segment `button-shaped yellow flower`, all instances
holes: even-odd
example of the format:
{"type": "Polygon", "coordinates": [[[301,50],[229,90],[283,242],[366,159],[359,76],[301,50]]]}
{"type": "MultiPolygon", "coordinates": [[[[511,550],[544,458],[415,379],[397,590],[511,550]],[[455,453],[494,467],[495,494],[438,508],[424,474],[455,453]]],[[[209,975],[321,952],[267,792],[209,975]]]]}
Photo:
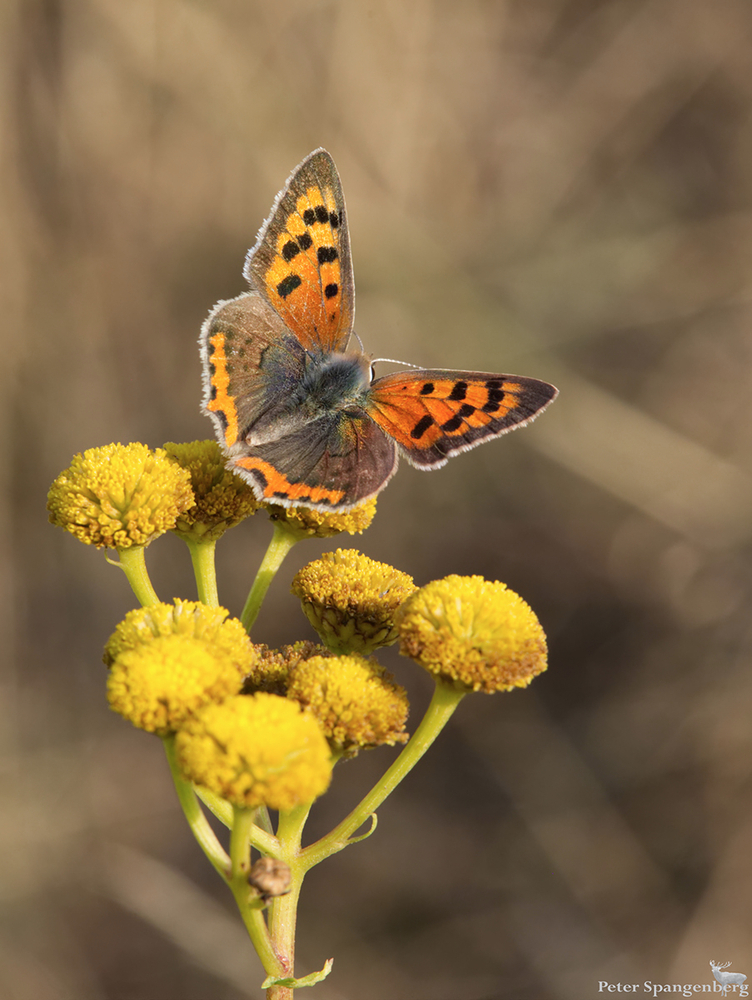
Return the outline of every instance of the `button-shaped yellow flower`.
{"type": "Polygon", "coordinates": [[[293,581],[291,592],[301,600],[303,611],[326,646],[334,652],[368,654],[380,647],[394,643],[399,636],[394,626],[394,614],[406,597],[416,589],[410,576],[388,565],[371,559],[354,550],[337,549],[334,553],[327,553],[300,570],[293,581]]]}
{"type": "Polygon", "coordinates": [[[225,608],[213,608],[198,602],[175,599],[173,604],[161,603],[131,610],[118,625],[106,645],[103,658],[106,665],[110,666],[123,652],[134,649],[161,636],[180,635],[202,640],[215,649],[229,656],[235,662],[239,674],[243,677],[251,671],[259,655],[239,620],[228,617],[229,613],[225,608]]]}
{"type": "Polygon", "coordinates": [[[242,680],[236,660],[225,651],[215,647],[205,640],[186,635],[173,634],[160,636],[120,653],[112,664],[108,678],[107,695],[111,707],[139,728],[162,735],[175,730],[200,708],[212,702],[220,702],[239,692],[242,680]]]}
{"type": "Polygon", "coordinates": [[[49,521],[69,531],[86,544],[119,549],[146,545],[158,536],[175,527],[178,517],[194,505],[189,473],[173,462],[161,448],[153,452],[143,444],[134,443],[128,445],[114,444],[88,450],[75,456],[70,466],[54,480],[48,495],[49,521]]]}
{"type": "Polygon", "coordinates": [[[174,531],[181,536],[198,541],[215,541],[227,530],[257,511],[261,507],[250,486],[240,477],[226,467],[225,458],[216,442],[211,440],[183,443],[168,442],[164,446],[165,452],[190,474],[191,483],[195,498],[195,504],[178,518],[174,531]]]}
{"type": "Polygon", "coordinates": [[[317,656],[301,661],[291,670],[288,682],[288,697],[309,708],[319,721],[334,750],[353,757],[360,749],[405,742],[409,738],[404,730],[409,708],[406,692],[381,666],[360,656],[346,655],[330,657],[317,656]]]}
{"type": "Polygon", "coordinates": [[[527,686],[533,678],[547,667],[547,650],[545,634],[536,616],[523,599],[500,582],[489,582],[478,576],[466,577],[453,575],[428,584],[408,598],[397,613],[401,653],[412,658],[431,673],[445,681],[475,691],[492,692],[527,686]]]}
{"type": "Polygon", "coordinates": [[[376,498],[373,498],[349,511],[343,512],[318,511],[303,507],[287,508],[277,504],[267,504],[270,516],[273,521],[281,523],[293,534],[300,538],[309,537],[328,538],[344,532],[351,534],[361,533],[370,526],[376,512],[376,498]]]}
{"type": "Polygon", "coordinates": [[[294,702],[268,693],[240,695],[217,705],[209,706],[187,722],[176,736],[176,752],[180,766],[187,778],[237,805],[248,807],[264,806],[283,811],[313,800],[327,789],[331,776],[331,756],[328,744],[316,719],[294,702]]]}

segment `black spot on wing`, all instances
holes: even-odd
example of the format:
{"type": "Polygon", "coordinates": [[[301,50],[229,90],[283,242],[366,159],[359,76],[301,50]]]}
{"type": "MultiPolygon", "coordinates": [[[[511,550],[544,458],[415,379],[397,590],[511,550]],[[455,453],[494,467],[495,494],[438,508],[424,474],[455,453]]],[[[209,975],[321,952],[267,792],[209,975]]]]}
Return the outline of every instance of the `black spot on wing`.
{"type": "Polygon", "coordinates": [[[284,260],[288,262],[290,261],[302,251],[299,245],[296,241],[291,240],[286,242],[282,249],[282,256],[284,260]]]}
{"type": "Polygon", "coordinates": [[[326,298],[329,299],[334,297],[338,294],[339,288],[338,283],[330,283],[325,286],[324,293],[326,298]]]}
{"type": "Polygon", "coordinates": [[[456,431],[462,426],[463,419],[460,415],[456,415],[440,425],[442,430],[449,433],[456,431]]]}
{"type": "Polygon", "coordinates": [[[455,383],[451,392],[448,398],[449,400],[458,401],[464,400],[466,396],[468,385],[469,384],[465,381],[460,380],[455,383]]]}
{"type": "Polygon", "coordinates": [[[308,232],[304,232],[304,233],[297,237],[298,244],[303,252],[311,247],[313,242],[312,238],[308,232]]]}
{"type": "Polygon", "coordinates": [[[317,257],[319,264],[330,263],[334,261],[338,258],[338,252],[335,247],[327,246],[318,247],[317,253],[317,257]]]}
{"type": "Polygon", "coordinates": [[[499,408],[505,396],[505,392],[499,388],[488,388],[488,399],[482,408],[483,412],[490,413],[495,413],[499,408]]]}
{"type": "Polygon", "coordinates": [[[416,440],[420,438],[434,422],[432,417],[428,415],[424,415],[414,426],[411,432],[411,437],[416,440]]]}
{"type": "Polygon", "coordinates": [[[302,281],[300,277],[296,274],[292,273],[283,279],[277,286],[277,291],[281,298],[285,298],[301,285],[302,281]]]}
{"type": "Polygon", "coordinates": [[[435,387],[433,382],[425,382],[421,388],[420,393],[422,395],[428,395],[434,392],[435,387]]]}

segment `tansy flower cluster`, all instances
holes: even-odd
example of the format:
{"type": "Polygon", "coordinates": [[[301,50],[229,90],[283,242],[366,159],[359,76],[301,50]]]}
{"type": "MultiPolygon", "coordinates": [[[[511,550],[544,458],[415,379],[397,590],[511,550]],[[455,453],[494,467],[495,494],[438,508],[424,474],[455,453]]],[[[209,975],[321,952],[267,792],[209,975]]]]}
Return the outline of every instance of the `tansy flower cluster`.
{"type": "Polygon", "coordinates": [[[338,753],[353,757],[360,749],[405,742],[408,737],[404,730],[409,708],[406,692],[380,665],[355,654],[330,657],[317,656],[302,660],[290,671],[286,694],[311,710],[318,720],[331,746],[338,753]]]}
{"type": "Polygon", "coordinates": [[[489,693],[527,686],[534,676],[547,668],[547,651],[545,635],[533,611],[518,595],[499,582],[489,582],[478,576],[468,577],[451,576],[428,584],[410,596],[396,613],[396,621],[400,636],[400,650],[439,679],[470,690],[489,693]]]}
{"type": "Polygon", "coordinates": [[[194,505],[189,473],[173,462],[162,448],[153,452],[143,444],[111,444],[76,455],[70,467],[57,477],[49,492],[47,505],[51,522],[64,528],[87,544],[118,549],[147,545],[155,538],[176,526],[179,517],[194,505]]]}
{"type": "Polygon", "coordinates": [[[209,608],[200,603],[176,600],[173,605],[160,604],[130,612],[106,644],[104,659],[110,668],[107,689],[110,706],[138,727],[163,736],[176,732],[177,757],[187,777],[237,805],[287,809],[317,797],[328,787],[331,773],[331,756],[324,732],[314,717],[291,698],[269,693],[241,694],[246,681],[270,655],[252,644],[239,620],[229,618],[226,609],[209,608]]]}
{"type": "Polygon", "coordinates": [[[259,693],[251,696],[239,695],[206,709],[187,722],[176,736],[176,751],[183,770],[190,780],[208,788],[229,801],[247,807],[265,806],[282,811],[289,810],[302,802],[309,802],[327,790],[331,776],[331,756],[324,734],[313,716],[291,701],[271,694],[259,693]]]}
{"type": "Polygon", "coordinates": [[[258,657],[240,622],[229,618],[226,609],[211,609],[199,603],[176,600],[173,606],[162,604],[132,611],[117,628],[105,647],[104,659],[110,668],[107,691],[111,707],[140,728],[163,735],[176,730],[205,705],[222,701],[239,692],[245,677],[258,657]]]}
{"type": "Polygon", "coordinates": [[[179,797],[199,844],[232,889],[253,940],[270,973],[269,989],[313,985],[329,968],[296,981],[278,957],[282,952],[269,936],[273,928],[294,926],[294,904],[304,870],[355,841],[370,817],[373,832],[376,809],[423,754],[466,693],[508,691],[526,685],[546,668],[546,638],[537,618],[526,602],[502,583],[477,577],[448,576],[419,588],[409,575],[351,549],[336,549],[305,565],[293,578],[292,591],[320,641],[303,640],[274,649],[251,642],[249,632],[268,587],[288,551],[301,540],[362,532],[375,515],[375,499],[345,513],[326,513],[259,502],[245,481],[228,468],[215,442],[191,442],[152,451],[142,444],[104,446],[79,454],[51,486],[48,501],[50,520],[88,544],[117,550],[120,567],[143,606],[128,613],[104,646],[110,707],[139,728],[164,738],[179,797]],[[301,847],[302,826],[311,803],[329,788],[334,764],[368,749],[405,744],[401,753],[359,805],[334,830],[307,849],[301,847]],[[263,507],[273,523],[273,537],[239,619],[218,604],[213,558],[216,540],[263,507]],[[144,554],[148,544],[169,530],[187,543],[201,600],[160,601],[150,584],[144,554]],[[406,691],[372,656],[378,649],[399,642],[399,652],[430,674],[435,684],[433,699],[411,740],[406,729],[409,707],[406,691]],[[219,843],[197,801],[197,793],[231,830],[229,856],[219,843]],[[266,923],[251,912],[265,906],[293,907],[286,918],[266,923]],[[280,812],[277,836],[256,812],[268,809],[280,812]],[[264,855],[252,864],[250,843],[264,855]]]}
{"type": "Polygon", "coordinates": [[[207,440],[180,444],[169,442],[164,445],[164,452],[189,474],[194,497],[194,505],[179,515],[173,530],[183,538],[201,540],[216,540],[226,531],[257,511],[261,506],[247,483],[226,467],[224,457],[217,443],[207,440]]]}
{"type": "Polygon", "coordinates": [[[334,652],[357,652],[368,654],[380,647],[393,644],[399,638],[394,622],[394,614],[401,604],[416,588],[413,579],[404,573],[352,550],[337,549],[304,567],[293,580],[292,591],[301,601],[303,611],[325,645],[334,652]]]}

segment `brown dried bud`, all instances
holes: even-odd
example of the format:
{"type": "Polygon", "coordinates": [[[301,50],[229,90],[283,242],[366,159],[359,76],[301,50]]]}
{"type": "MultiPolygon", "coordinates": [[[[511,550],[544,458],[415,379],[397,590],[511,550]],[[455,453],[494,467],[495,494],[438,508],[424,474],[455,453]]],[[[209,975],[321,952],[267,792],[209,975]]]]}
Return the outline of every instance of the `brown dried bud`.
{"type": "Polygon", "coordinates": [[[248,879],[250,885],[257,890],[259,897],[266,903],[269,899],[287,894],[290,890],[291,878],[290,866],[279,860],[269,857],[262,857],[253,864],[248,879]]]}

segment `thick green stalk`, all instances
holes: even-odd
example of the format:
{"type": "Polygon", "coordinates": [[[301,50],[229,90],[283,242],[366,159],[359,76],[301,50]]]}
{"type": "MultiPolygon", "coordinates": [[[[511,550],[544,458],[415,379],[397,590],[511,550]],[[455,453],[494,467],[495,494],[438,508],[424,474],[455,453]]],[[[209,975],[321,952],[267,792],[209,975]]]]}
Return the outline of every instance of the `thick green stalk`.
{"type": "Polygon", "coordinates": [[[132,590],[142,606],[152,606],[159,603],[159,599],[151,583],[145,563],[145,546],[134,546],[126,548],[118,549],[119,562],[114,564],[119,565],[124,572],[132,590]]]}
{"type": "Polygon", "coordinates": [[[234,815],[230,844],[231,872],[229,883],[248,933],[267,973],[271,975],[279,975],[284,972],[285,968],[271,939],[263,913],[261,900],[251,892],[248,881],[248,875],[250,871],[250,833],[254,825],[255,809],[237,807],[233,809],[234,815]]]}
{"type": "Polygon", "coordinates": [[[232,878],[246,880],[250,869],[250,832],[254,824],[255,814],[255,809],[234,806],[233,811],[233,823],[231,831],[230,848],[230,854],[232,878]]]}
{"type": "Polygon", "coordinates": [[[246,629],[249,633],[258,615],[262,602],[273,579],[287,554],[300,538],[281,523],[277,522],[274,526],[274,533],[264,558],[252,586],[240,619],[246,629]]]}
{"type": "MultiPolygon", "coordinates": [[[[300,861],[302,833],[311,808],[309,802],[287,812],[280,813],[277,833],[280,844],[280,859],[289,865],[291,873],[291,885],[288,893],[273,900],[269,908],[269,930],[276,951],[285,969],[285,975],[292,977],[294,972],[295,936],[298,901],[306,868],[300,861]]],[[[293,995],[293,988],[279,985],[270,987],[267,991],[267,1000],[289,1000],[293,995]]]]}
{"type": "Polygon", "coordinates": [[[199,541],[183,536],[189,549],[195,576],[199,601],[211,607],[219,607],[215,565],[215,554],[216,540],[204,541],[199,541]]]}

